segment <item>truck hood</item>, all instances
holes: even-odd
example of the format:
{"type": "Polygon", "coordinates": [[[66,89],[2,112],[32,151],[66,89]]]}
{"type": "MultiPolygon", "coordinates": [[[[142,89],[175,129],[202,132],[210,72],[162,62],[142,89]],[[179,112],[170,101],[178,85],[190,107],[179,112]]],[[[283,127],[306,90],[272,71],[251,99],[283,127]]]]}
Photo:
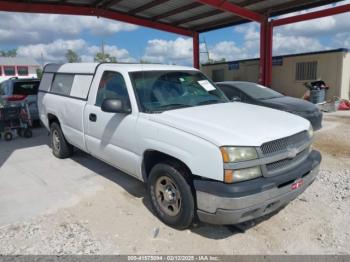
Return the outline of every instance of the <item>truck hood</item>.
{"type": "Polygon", "coordinates": [[[207,105],[166,111],[159,114],[150,115],[150,120],[171,127],[175,128],[202,138],[218,146],[230,145],[239,146],[260,146],[266,142],[289,136],[308,129],[310,125],[308,121],[298,116],[285,112],[264,107],[237,102],[227,103],[207,105]]]}

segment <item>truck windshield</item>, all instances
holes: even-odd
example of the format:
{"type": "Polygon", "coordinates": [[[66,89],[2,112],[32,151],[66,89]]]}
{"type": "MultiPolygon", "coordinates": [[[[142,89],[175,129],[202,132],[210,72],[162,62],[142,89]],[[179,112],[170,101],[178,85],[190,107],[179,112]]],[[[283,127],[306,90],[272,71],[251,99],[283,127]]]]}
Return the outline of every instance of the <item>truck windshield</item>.
{"type": "Polygon", "coordinates": [[[168,110],[218,103],[228,102],[228,100],[224,94],[210,81],[201,73],[197,71],[165,71],[145,71],[131,72],[130,76],[133,83],[136,95],[142,112],[151,113],[162,112],[168,110]]]}

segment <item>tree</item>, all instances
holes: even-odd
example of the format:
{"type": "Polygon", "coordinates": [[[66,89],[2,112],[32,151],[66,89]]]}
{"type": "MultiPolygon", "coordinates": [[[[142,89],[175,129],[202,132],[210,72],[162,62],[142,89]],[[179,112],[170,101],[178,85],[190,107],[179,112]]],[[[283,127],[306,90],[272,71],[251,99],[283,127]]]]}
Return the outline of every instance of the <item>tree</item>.
{"type": "Polygon", "coordinates": [[[81,59],[79,55],[72,50],[70,49],[68,49],[65,55],[66,58],[69,63],[72,63],[81,62],[81,59]]]}
{"type": "Polygon", "coordinates": [[[43,70],[41,68],[37,68],[36,70],[37,78],[40,79],[41,79],[43,74],[43,70]]]}
{"type": "Polygon", "coordinates": [[[140,64],[154,64],[152,62],[144,59],[140,59],[140,64]]]}
{"type": "Polygon", "coordinates": [[[220,58],[222,59],[213,60],[215,59],[209,59],[207,63],[211,64],[212,63],[219,63],[226,62],[226,59],[224,58],[220,58]]]}
{"type": "Polygon", "coordinates": [[[97,52],[94,58],[95,63],[96,62],[101,62],[99,63],[106,62],[116,63],[117,61],[116,57],[112,56],[109,54],[104,53],[100,52],[97,52]]]}
{"type": "Polygon", "coordinates": [[[4,51],[0,51],[0,56],[7,57],[16,57],[17,55],[17,49],[10,49],[12,50],[4,51]]]}

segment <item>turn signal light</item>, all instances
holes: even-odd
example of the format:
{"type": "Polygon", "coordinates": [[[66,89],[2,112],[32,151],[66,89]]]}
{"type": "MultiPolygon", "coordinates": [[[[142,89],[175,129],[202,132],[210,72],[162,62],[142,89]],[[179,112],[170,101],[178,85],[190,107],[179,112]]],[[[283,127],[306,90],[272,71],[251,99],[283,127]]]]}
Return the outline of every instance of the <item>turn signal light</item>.
{"type": "Polygon", "coordinates": [[[224,170],[224,182],[227,183],[233,183],[233,172],[234,174],[233,170],[224,170]]]}
{"type": "Polygon", "coordinates": [[[222,152],[223,162],[226,163],[230,162],[229,155],[227,151],[223,146],[221,149],[220,147],[221,154],[222,152]]]}

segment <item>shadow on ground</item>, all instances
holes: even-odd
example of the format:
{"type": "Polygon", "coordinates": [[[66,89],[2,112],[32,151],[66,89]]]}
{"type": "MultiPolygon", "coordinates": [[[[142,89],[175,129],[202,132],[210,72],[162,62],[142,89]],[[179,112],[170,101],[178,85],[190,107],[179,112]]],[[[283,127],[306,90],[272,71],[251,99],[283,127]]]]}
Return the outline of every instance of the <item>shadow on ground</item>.
{"type": "MultiPolygon", "coordinates": [[[[141,198],[144,205],[154,216],[156,216],[152,208],[148,197],[146,184],[131,176],[85,153],[79,150],[77,150],[72,158],[73,160],[97,174],[119,185],[131,195],[137,198],[141,198]]],[[[247,230],[268,219],[280,211],[281,210],[276,211],[276,212],[255,220],[236,225],[220,226],[207,224],[199,222],[194,225],[190,230],[194,233],[210,239],[224,239],[233,236],[233,235],[243,233],[247,230]]]]}
{"type": "Polygon", "coordinates": [[[31,138],[25,138],[15,135],[12,141],[6,141],[2,139],[0,139],[0,169],[2,166],[14,151],[21,149],[39,146],[44,145],[48,145],[49,141],[48,137],[48,132],[43,128],[37,127],[39,128],[33,128],[33,137],[31,138]]]}
{"type": "Polygon", "coordinates": [[[224,239],[232,236],[237,234],[241,234],[250,229],[267,220],[281,211],[283,208],[280,209],[271,213],[260,218],[235,225],[217,226],[218,225],[200,224],[199,226],[192,229],[192,232],[207,238],[216,239],[224,239]]]}
{"type": "MultiPolygon", "coordinates": [[[[112,182],[117,184],[134,197],[142,199],[144,206],[155,216],[151,206],[149,198],[148,198],[146,185],[142,182],[131,176],[126,174],[107,164],[77,149],[71,159],[80,165],[90,170],[94,173],[107,179],[112,182]]],[[[0,139],[0,168],[15,150],[45,145],[49,146],[49,139],[47,131],[43,128],[37,128],[33,130],[33,137],[30,139],[25,139],[17,136],[13,141],[7,142],[0,139]]],[[[194,233],[210,239],[224,239],[243,232],[251,228],[270,217],[271,215],[266,217],[238,225],[232,226],[217,226],[199,223],[192,227],[191,230],[194,233]]]]}

